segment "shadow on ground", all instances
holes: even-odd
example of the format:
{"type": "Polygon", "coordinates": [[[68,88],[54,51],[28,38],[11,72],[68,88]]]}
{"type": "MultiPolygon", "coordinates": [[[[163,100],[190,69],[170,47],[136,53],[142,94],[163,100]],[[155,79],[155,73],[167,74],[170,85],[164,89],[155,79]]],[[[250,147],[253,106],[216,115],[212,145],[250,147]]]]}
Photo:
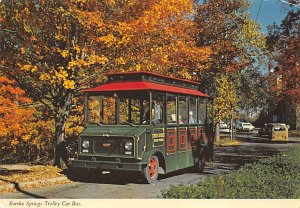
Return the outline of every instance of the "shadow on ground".
{"type": "Polygon", "coordinates": [[[0,177],[3,176],[9,176],[15,174],[25,174],[31,172],[30,170],[14,169],[0,168],[0,177]]]}
{"type": "MultiPolygon", "coordinates": [[[[288,149],[287,143],[282,143],[266,142],[267,138],[265,139],[258,138],[259,142],[251,141],[253,142],[246,142],[246,145],[229,146],[221,147],[215,147],[214,154],[214,158],[212,162],[208,163],[203,173],[198,173],[192,168],[188,168],[180,170],[170,173],[159,176],[159,180],[167,179],[168,178],[177,176],[188,173],[194,174],[213,175],[217,175],[221,173],[228,173],[231,171],[238,170],[246,164],[253,163],[259,160],[279,153],[288,149]]],[[[75,176],[74,172],[66,174],[70,180],[75,181],[93,183],[114,184],[121,185],[125,185],[130,183],[139,184],[143,184],[145,183],[140,173],[128,172],[122,172],[122,171],[103,174],[94,171],[89,173],[88,172],[75,176]]]]}
{"type": "MultiPolygon", "coordinates": [[[[286,150],[286,142],[284,143],[279,143],[269,142],[265,145],[250,145],[241,145],[237,146],[221,147],[217,147],[215,148],[214,157],[214,162],[230,165],[234,166],[234,169],[237,169],[246,164],[252,163],[264,158],[277,154],[285,150],[286,150]]],[[[267,142],[263,142],[261,143],[265,143],[267,142]]]]}
{"type": "Polygon", "coordinates": [[[29,192],[24,190],[20,187],[19,183],[5,179],[2,177],[1,176],[9,176],[13,174],[25,174],[30,172],[29,170],[13,169],[0,168],[0,177],[0,181],[3,181],[7,183],[5,184],[13,184],[14,188],[17,191],[26,195],[29,196],[36,198],[46,198],[41,196],[40,196],[29,192]]]}
{"type": "Polygon", "coordinates": [[[125,185],[129,183],[141,184],[145,183],[141,175],[141,174],[133,172],[127,172],[123,171],[115,172],[109,173],[111,172],[91,171],[86,171],[78,173],[70,172],[66,170],[65,175],[71,180],[75,182],[97,183],[105,184],[124,185],[125,185]]]}

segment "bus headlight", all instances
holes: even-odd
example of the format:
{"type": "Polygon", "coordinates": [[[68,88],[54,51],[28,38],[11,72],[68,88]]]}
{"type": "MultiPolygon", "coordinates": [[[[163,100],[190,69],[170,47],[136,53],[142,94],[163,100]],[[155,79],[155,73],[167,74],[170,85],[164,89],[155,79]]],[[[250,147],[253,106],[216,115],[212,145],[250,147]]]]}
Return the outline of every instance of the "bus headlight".
{"type": "Polygon", "coordinates": [[[86,149],[89,148],[89,141],[87,140],[83,140],[82,143],[82,147],[86,149]]]}
{"type": "Polygon", "coordinates": [[[132,145],[133,147],[132,142],[126,142],[125,145],[125,150],[130,151],[132,150],[132,145]]]}

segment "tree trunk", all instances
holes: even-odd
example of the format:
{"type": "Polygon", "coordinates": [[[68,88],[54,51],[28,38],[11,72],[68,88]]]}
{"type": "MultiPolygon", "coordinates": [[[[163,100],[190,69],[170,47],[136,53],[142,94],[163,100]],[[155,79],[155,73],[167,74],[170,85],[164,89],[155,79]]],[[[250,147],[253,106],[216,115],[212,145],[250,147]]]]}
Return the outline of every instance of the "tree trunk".
{"type": "Polygon", "coordinates": [[[234,119],[234,115],[232,112],[231,116],[230,125],[230,138],[232,142],[233,139],[233,125],[234,119]]]}
{"type": "Polygon", "coordinates": [[[59,105],[56,107],[55,124],[55,128],[54,147],[54,166],[60,167],[61,168],[65,168],[68,164],[68,155],[66,147],[65,136],[65,129],[67,120],[69,116],[70,110],[73,94],[70,90],[66,94],[65,98],[59,102],[58,101],[59,105]]]}
{"type": "Polygon", "coordinates": [[[216,123],[215,128],[215,140],[217,143],[220,142],[220,124],[218,123],[216,123]]]}

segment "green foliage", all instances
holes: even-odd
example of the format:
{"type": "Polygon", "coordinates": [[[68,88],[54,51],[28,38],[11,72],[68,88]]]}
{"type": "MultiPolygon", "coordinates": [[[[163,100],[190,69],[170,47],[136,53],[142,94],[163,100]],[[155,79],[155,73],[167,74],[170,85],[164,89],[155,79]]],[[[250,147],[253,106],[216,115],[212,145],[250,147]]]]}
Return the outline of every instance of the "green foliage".
{"type": "Polygon", "coordinates": [[[285,153],[281,153],[271,157],[263,159],[253,164],[247,165],[238,171],[230,174],[211,177],[194,185],[188,186],[172,186],[168,190],[162,191],[163,198],[172,198],[191,199],[195,198],[210,199],[224,198],[231,199],[235,199],[239,198],[244,199],[252,199],[256,198],[263,199],[269,198],[273,199],[288,198],[294,199],[300,197],[300,177],[299,173],[300,169],[299,162],[300,164],[300,147],[299,145],[285,153]]]}
{"type": "Polygon", "coordinates": [[[263,75],[258,69],[250,68],[242,71],[234,77],[235,81],[234,81],[237,91],[238,102],[238,106],[241,111],[246,113],[247,117],[246,119],[248,120],[254,115],[262,111],[267,109],[268,103],[272,98],[272,93],[270,92],[269,81],[267,75],[263,75]]]}

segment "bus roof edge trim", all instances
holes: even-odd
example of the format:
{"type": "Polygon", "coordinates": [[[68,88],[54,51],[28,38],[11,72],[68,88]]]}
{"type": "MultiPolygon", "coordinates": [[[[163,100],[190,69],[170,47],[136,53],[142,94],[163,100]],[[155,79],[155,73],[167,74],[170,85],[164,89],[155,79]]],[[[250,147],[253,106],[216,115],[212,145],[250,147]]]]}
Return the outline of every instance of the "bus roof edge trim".
{"type": "Polygon", "coordinates": [[[179,87],[167,85],[143,81],[134,81],[132,82],[115,82],[106,84],[93,88],[81,91],[84,92],[107,92],[128,91],[132,91],[151,90],[175,93],[205,97],[211,97],[199,91],[192,89],[190,89],[179,87]]]}

